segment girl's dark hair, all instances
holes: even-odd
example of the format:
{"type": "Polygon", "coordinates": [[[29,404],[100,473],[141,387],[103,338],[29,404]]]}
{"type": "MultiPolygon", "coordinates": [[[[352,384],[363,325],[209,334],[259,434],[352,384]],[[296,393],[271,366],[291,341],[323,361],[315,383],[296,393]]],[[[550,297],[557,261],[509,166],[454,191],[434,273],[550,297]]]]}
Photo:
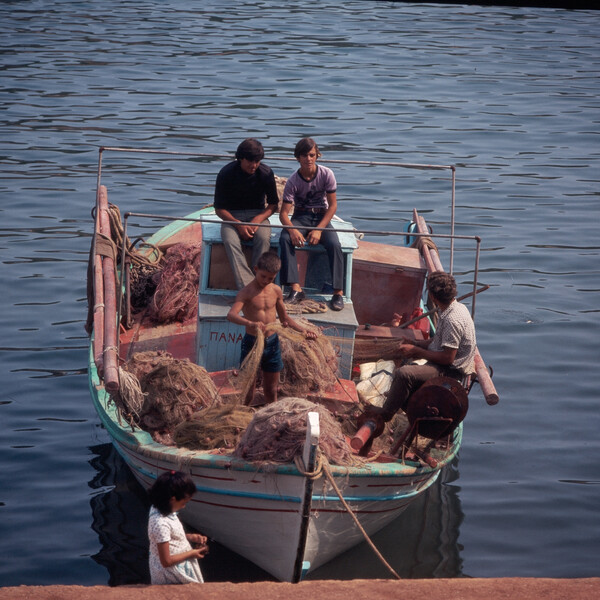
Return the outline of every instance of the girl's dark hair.
{"type": "Polygon", "coordinates": [[[151,504],[156,507],[163,516],[167,516],[172,512],[170,502],[173,497],[177,500],[181,500],[188,496],[192,497],[196,490],[196,487],[190,475],[181,472],[168,471],[161,474],[150,489],[149,494],[151,504]]]}
{"type": "Polygon", "coordinates": [[[430,274],[428,279],[427,288],[430,294],[434,296],[438,300],[444,304],[448,304],[456,297],[457,289],[455,280],[453,276],[443,271],[435,271],[430,274]]]}
{"type": "Polygon", "coordinates": [[[240,143],[236,151],[235,157],[237,160],[246,159],[250,161],[261,161],[264,157],[264,149],[260,141],[254,138],[248,138],[240,143]]]}
{"type": "Polygon", "coordinates": [[[314,148],[317,154],[317,158],[321,157],[321,154],[317,145],[315,141],[311,137],[307,137],[299,140],[296,145],[294,151],[294,155],[297,159],[301,156],[306,155],[314,148]]]}

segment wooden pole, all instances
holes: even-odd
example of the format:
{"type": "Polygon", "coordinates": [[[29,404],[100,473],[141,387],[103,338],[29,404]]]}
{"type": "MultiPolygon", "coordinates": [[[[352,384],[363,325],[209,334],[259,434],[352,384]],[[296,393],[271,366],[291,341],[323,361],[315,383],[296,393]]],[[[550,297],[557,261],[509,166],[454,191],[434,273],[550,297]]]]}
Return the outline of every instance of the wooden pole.
{"type": "MultiPolygon", "coordinates": [[[[104,291],[105,316],[104,323],[104,349],[103,353],[104,363],[104,378],[105,388],[110,392],[116,392],[119,388],[117,346],[116,286],[115,277],[115,262],[112,257],[104,256],[102,260],[104,291]]],[[[102,235],[110,239],[111,235],[110,222],[108,211],[107,191],[105,186],[100,186],[99,193],[100,226],[102,235]]]]}
{"type": "Polygon", "coordinates": [[[94,336],[93,349],[94,359],[99,375],[103,375],[104,327],[104,295],[102,265],[102,258],[97,253],[94,257],[94,316],[93,320],[94,326],[94,336]]]}
{"type": "Polygon", "coordinates": [[[93,252],[93,285],[94,289],[93,323],[94,332],[93,351],[94,360],[99,376],[103,376],[104,323],[104,295],[102,265],[102,258],[98,251],[97,242],[101,232],[100,221],[99,194],[96,200],[96,211],[94,229],[93,252]]]}
{"type": "Polygon", "coordinates": [[[496,405],[499,401],[499,397],[486,366],[477,348],[476,347],[475,360],[474,359],[477,378],[485,398],[488,405],[496,405]]]}
{"type": "MultiPolygon", "coordinates": [[[[433,262],[435,269],[433,270],[444,271],[444,269],[440,259],[439,254],[437,250],[428,246],[424,246],[423,249],[426,253],[430,255],[430,259],[433,262]]],[[[428,229],[426,225],[425,220],[422,216],[419,216],[417,226],[420,233],[428,233],[428,229]]]]}
{"type": "MultiPolygon", "coordinates": [[[[430,273],[436,271],[444,271],[444,269],[438,254],[437,250],[431,248],[425,244],[421,245],[423,257],[427,266],[427,268],[430,273]]],[[[417,229],[417,232],[421,234],[427,234],[429,231],[424,218],[418,214],[416,209],[413,209],[413,220],[417,229]]]]}

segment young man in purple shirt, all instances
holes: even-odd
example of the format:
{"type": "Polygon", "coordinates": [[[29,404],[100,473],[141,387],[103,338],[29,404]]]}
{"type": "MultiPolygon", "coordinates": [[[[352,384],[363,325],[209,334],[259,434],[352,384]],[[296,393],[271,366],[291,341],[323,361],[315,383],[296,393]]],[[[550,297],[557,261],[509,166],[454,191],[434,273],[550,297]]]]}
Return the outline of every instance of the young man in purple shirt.
{"type": "Polygon", "coordinates": [[[291,304],[297,304],[306,297],[299,282],[295,248],[305,244],[314,245],[320,244],[324,246],[328,256],[331,272],[334,292],[330,304],[332,309],[338,311],[344,308],[343,296],[344,268],[342,249],[337,235],[330,222],[337,209],[336,180],[332,170],[316,163],[321,154],[315,142],[310,138],[303,138],[296,145],[294,154],[301,166],[287,181],[283,193],[283,202],[280,214],[281,224],[290,227],[281,231],[280,246],[282,265],[280,273],[281,284],[291,286],[291,290],[285,301],[291,304]],[[323,231],[306,229],[310,227],[325,228],[323,231]],[[291,219],[289,214],[293,205],[294,209],[291,219]]]}

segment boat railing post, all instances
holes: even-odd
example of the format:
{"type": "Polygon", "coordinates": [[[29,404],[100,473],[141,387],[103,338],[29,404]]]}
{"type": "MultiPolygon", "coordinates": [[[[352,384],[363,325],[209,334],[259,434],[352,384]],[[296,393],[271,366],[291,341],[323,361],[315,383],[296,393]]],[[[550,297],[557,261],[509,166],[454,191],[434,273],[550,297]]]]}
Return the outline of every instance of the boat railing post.
{"type": "Polygon", "coordinates": [[[453,275],[454,251],[454,245],[455,223],[455,193],[456,173],[456,169],[453,164],[451,167],[451,229],[450,250],[449,269],[449,273],[453,275]]]}
{"type": "Polygon", "coordinates": [[[476,236],[476,243],[475,262],[473,284],[473,298],[471,308],[471,315],[474,320],[475,314],[476,291],[478,286],[479,265],[481,242],[481,238],[478,236],[476,236]]]}
{"type": "Polygon", "coordinates": [[[300,527],[297,552],[292,579],[292,583],[296,583],[300,581],[304,572],[310,568],[310,565],[304,565],[304,556],[308,534],[312,501],[312,495],[314,480],[312,475],[315,471],[320,433],[320,429],[319,416],[317,412],[309,412],[307,415],[307,428],[303,454],[303,459],[305,470],[305,478],[304,495],[302,503],[300,527]]]}

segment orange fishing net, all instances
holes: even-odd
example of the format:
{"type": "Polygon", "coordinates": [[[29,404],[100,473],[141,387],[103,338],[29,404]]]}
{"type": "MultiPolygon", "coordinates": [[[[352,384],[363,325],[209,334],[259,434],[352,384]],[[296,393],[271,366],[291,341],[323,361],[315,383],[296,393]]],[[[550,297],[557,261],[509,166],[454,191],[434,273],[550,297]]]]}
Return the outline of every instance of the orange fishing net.
{"type": "Polygon", "coordinates": [[[181,322],[197,316],[201,244],[176,244],[167,250],[164,260],[164,267],[155,276],[156,288],[150,304],[150,318],[158,323],[181,322]]]}
{"type": "MultiPolygon", "coordinates": [[[[309,393],[320,394],[335,384],[337,380],[338,359],[330,338],[322,334],[317,327],[305,320],[298,319],[302,326],[318,333],[317,339],[307,339],[304,334],[283,326],[279,323],[272,323],[267,328],[266,335],[277,334],[280,340],[281,353],[284,366],[281,376],[280,387],[283,395],[296,396],[303,396],[309,393]]],[[[230,383],[238,392],[238,402],[243,403],[246,396],[257,376],[264,347],[265,332],[258,331],[254,346],[245,359],[239,371],[230,378],[230,383]]]]}
{"type": "Polygon", "coordinates": [[[231,405],[224,405],[210,407],[194,413],[188,420],[177,425],[173,432],[173,440],[177,446],[195,450],[209,450],[217,448],[232,449],[236,446],[252,418],[255,410],[247,406],[231,405]]]}
{"type": "Polygon", "coordinates": [[[125,418],[132,426],[136,425],[153,434],[170,434],[176,425],[188,419],[199,409],[221,403],[217,390],[206,369],[186,359],[175,359],[168,353],[146,352],[135,354],[121,371],[120,391],[110,398],[115,402],[121,417],[125,418]]]}
{"type": "Polygon", "coordinates": [[[341,426],[327,409],[322,406],[301,398],[285,398],[258,410],[240,440],[233,453],[236,456],[251,461],[267,461],[281,463],[293,462],[295,458],[302,456],[306,435],[308,412],[315,412],[319,413],[320,429],[319,449],[331,464],[350,465],[357,463],[342,431],[341,426]]]}

